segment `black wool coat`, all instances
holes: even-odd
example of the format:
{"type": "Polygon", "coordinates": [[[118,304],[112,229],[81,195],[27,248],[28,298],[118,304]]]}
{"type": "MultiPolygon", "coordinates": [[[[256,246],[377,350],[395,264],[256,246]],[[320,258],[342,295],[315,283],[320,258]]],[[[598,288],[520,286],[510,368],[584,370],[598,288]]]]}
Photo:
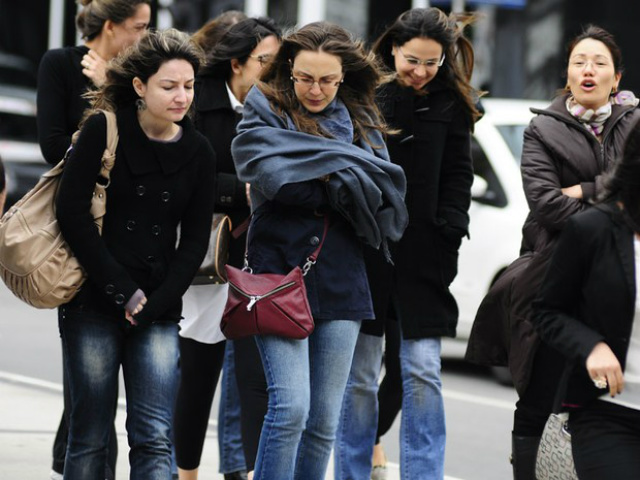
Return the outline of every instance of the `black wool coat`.
{"type": "Polygon", "coordinates": [[[205,255],[210,233],[213,208],[212,186],[215,173],[215,156],[207,140],[196,131],[188,117],[179,122],[183,129],[181,138],[175,142],[164,143],[150,140],[143,131],[137,119],[135,106],[116,112],[119,140],[107,195],[106,213],[100,236],[90,213],[90,203],[106,142],[106,118],[99,113],[87,120],[64,168],[56,202],[56,212],[62,234],[87,274],[87,280],[76,297],[66,306],[96,313],[112,318],[124,319],[124,306],[139,288],[146,294],[148,301],[143,310],[136,317],[140,324],[158,321],[178,322],[181,318],[182,296],[190,284],[205,255]],[[180,241],[177,247],[177,226],[181,227],[180,241]]]}
{"type": "Polygon", "coordinates": [[[449,288],[457,273],[458,250],[463,236],[468,235],[469,215],[473,174],[471,151],[471,118],[453,92],[436,79],[428,85],[428,93],[423,95],[395,83],[386,85],[379,93],[378,101],[386,122],[393,128],[401,130],[400,134],[389,137],[387,143],[391,161],[404,169],[407,179],[407,192],[405,200],[409,214],[409,224],[402,239],[390,247],[394,265],[387,264],[380,252],[367,248],[365,256],[376,317],[376,321],[363,324],[362,331],[367,334],[382,335],[386,316],[391,313],[400,319],[404,338],[409,339],[446,336],[455,337],[458,317],[458,308],[449,288]]]}
{"type": "Polygon", "coordinates": [[[585,365],[586,359],[598,342],[606,342],[616,356],[624,372],[635,312],[636,292],[636,280],[633,232],[626,223],[617,204],[613,202],[597,206],[568,220],[559,239],[539,295],[533,306],[533,322],[541,338],[563,354],[567,359],[566,368],[571,371],[564,400],[566,404],[583,406],[600,396],[604,395],[609,391],[596,388],[588,375],[585,365]]]}
{"type": "MultiPolygon", "coordinates": [[[[197,130],[201,132],[209,141],[216,153],[215,206],[215,212],[228,214],[231,219],[233,228],[239,227],[249,216],[250,210],[246,196],[245,183],[238,180],[235,167],[231,153],[231,143],[236,134],[236,127],[242,115],[234,111],[231,105],[224,79],[216,78],[209,76],[200,76],[196,81],[195,117],[194,121],[197,130]]],[[[229,264],[240,268],[243,262],[246,240],[246,233],[231,241],[229,255],[229,264]]]]}

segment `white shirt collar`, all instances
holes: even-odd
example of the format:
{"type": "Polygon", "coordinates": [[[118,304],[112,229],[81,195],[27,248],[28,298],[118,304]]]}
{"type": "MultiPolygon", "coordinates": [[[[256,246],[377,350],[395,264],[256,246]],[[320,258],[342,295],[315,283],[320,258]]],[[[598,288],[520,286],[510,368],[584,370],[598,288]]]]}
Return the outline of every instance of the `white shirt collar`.
{"type": "Polygon", "coordinates": [[[233,92],[229,86],[227,82],[225,82],[225,84],[229,98],[232,109],[237,113],[242,114],[243,110],[243,105],[235,96],[233,92]]]}

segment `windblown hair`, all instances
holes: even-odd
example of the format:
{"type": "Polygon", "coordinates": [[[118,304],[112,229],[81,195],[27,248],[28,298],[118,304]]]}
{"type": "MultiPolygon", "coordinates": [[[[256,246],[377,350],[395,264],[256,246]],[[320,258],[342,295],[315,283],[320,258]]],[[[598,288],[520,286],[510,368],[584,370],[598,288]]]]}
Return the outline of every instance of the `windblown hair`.
{"type": "MultiPolygon", "coordinates": [[[[374,44],[373,50],[381,59],[387,69],[391,72],[395,72],[395,64],[392,52],[393,47],[400,47],[415,38],[431,39],[440,44],[446,57],[443,65],[439,68],[435,78],[441,80],[454,91],[456,95],[462,102],[471,120],[474,121],[481,116],[476,107],[478,93],[470,84],[474,63],[474,52],[471,43],[464,35],[464,28],[475,21],[477,17],[471,14],[459,14],[453,13],[448,16],[438,8],[414,8],[401,14],[390,27],[386,29],[374,44]]],[[[424,88],[428,91],[428,83],[424,88]]]]}
{"type": "Polygon", "coordinates": [[[104,23],[108,20],[116,24],[120,24],[135,14],[139,4],[151,4],[151,0],[78,0],[78,3],[84,7],[76,16],[76,24],[77,28],[82,34],[82,38],[88,40],[92,40],[101,33],[104,23]]]}
{"type": "Polygon", "coordinates": [[[134,45],[128,48],[114,59],[109,65],[106,74],[106,80],[103,86],[86,94],[91,104],[91,109],[85,114],[85,119],[99,109],[115,111],[122,107],[134,104],[138,97],[133,86],[133,79],[137,77],[145,84],[160,68],[166,62],[177,59],[185,60],[192,65],[195,74],[197,74],[204,57],[202,50],[194,43],[187,34],[174,29],[159,31],[149,31],[134,45]]]}
{"type": "Polygon", "coordinates": [[[640,121],[638,121],[631,130],[627,138],[622,158],[618,162],[610,172],[605,176],[605,190],[602,195],[598,200],[603,201],[612,200],[616,199],[622,202],[624,210],[623,209],[625,219],[629,225],[636,233],[640,233],[640,121]]]}
{"type": "Polygon", "coordinates": [[[382,71],[374,54],[366,50],[362,42],[354,39],[348,31],[337,25],[326,22],[316,22],[309,24],[286,36],[277,54],[270,64],[263,70],[258,87],[269,100],[274,111],[283,117],[289,115],[298,130],[306,133],[328,137],[328,133],[323,131],[316,120],[300,103],[295,94],[291,71],[294,60],[300,51],[323,52],[337,57],[341,60],[344,79],[338,90],[337,95],[345,104],[350,114],[354,127],[355,138],[361,138],[370,143],[366,131],[373,129],[386,133],[386,127],[375,101],[375,92],[382,79],[382,71]]]}
{"type": "Polygon", "coordinates": [[[231,61],[235,59],[242,65],[246,63],[251,53],[264,38],[274,36],[280,41],[282,35],[280,30],[272,19],[264,17],[258,18],[248,18],[230,26],[212,49],[207,52],[206,64],[201,75],[209,75],[218,78],[228,79],[232,74],[231,61]]]}
{"type": "Polygon", "coordinates": [[[192,40],[202,48],[205,54],[209,54],[213,48],[220,40],[227,30],[233,25],[248,18],[242,11],[231,10],[222,13],[216,17],[210,20],[192,35],[192,40]]]}

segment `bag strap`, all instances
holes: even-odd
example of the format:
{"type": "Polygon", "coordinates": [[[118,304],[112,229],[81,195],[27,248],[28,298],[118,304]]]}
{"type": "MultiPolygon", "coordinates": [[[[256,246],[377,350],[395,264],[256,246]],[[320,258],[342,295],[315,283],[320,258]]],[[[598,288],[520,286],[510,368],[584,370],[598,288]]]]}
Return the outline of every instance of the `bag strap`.
{"type": "Polygon", "coordinates": [[[326,237],[328,231],[329,223],[328,215],[326,213],[324,216],[324,224],[323,235],[318,246],[314,252],[307,258],[305,263],[302,268],[303,276],[306,276],[311,267],[316,263],[318,256],[321,250],[326,237]]]}
{"type": "Polygon", "coordinates": [[[106,147],[102,157],[102,164],[99,176],[104,178],[106,181],[105,189],[110,185],[110,173],[115,163],[116,151],[119,139],[118,129],[116,116],[114,112],[105,110],[100,110],[105,116],[107,123],[107,134],[106,147]]]}
{"type": "MultiPolygon", "coordinates": [[[[307,257],[305,263],[302,268],[304,277],[316,262],[322,248],[328,232],[329,224],[329,217],[326,213],[324,216],[324,226],[322,238],[319,243],[317,248],[307,257]]],[[[248,264],[248,249],[249,235],[247,232],[247,237],[245,246],[244,263],[243,270],[251,273],[252,271],[248,264]]],[[[253,213],[252,213],[249,218],[253,217],[253,213]]]]}

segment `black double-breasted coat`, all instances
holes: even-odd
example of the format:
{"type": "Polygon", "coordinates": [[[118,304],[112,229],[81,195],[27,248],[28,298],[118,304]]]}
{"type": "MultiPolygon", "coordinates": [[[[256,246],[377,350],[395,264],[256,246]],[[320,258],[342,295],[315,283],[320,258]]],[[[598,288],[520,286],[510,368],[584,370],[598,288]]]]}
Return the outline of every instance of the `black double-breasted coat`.
{"type": "Polygon", "coordinates": [[[462,238],[468,233],[470,200],[473,175],[471,152],[471,118],[454,92],[436,79],[429,83],[426,95],[393,83],[382,88],[377,98],[386,122],[393,128],[401,130],[398,135],[390,136],[387,141],[391,161],[404,169],[407,180],[406,204],[409,212],[409,224],[401,240],[390,246],[394,265],[387,263],[379,251],[368,248],[365,257],[376,317],[376,321],[363,323],[362,332],[380,336],[383,332],[385,319],[390,313],[399,317],[404,338],[409,339],[445,336],[455,336],[459,309],[448,287],[457,274],[458,251],[462,238]]]}
{"type": "Polygon", "coordinates": [[[181,318],[181,298],[191,282],[204,257],[210,233],[213,204],[212,186],[215,173],[215,155],[206,139],[196,131],[188,118],[181,120],[182,136],[178,141],[167,143],[149,140],[137,120],[135,106],[119,109],[117,115],[119,141],[107,195],[106,211],[101,237],[90,214],[91,196],[99,173],[102,153],[106,144],[106,120],[103,114],[96,114],[87,120],[65,166],[56,202],[57,216],[62,234],[87,273],[87,280],[76,297],[68,304],[69,308],[88,310],[114,318],[124,318],[124,306],[139,288],[147,295],[148,302],[136,318],[140,324],[157,321],[178,322],[181,318]],[[181,227],[180,241],[176,248],[178,223],[181,227]]]}

